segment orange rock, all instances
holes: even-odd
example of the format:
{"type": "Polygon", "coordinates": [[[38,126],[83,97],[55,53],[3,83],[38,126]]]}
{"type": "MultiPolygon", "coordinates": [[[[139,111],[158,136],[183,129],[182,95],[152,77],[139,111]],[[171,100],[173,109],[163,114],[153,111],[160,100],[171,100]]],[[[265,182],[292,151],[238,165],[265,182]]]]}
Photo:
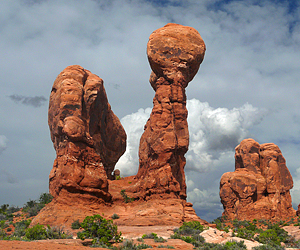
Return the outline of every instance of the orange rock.
{"type": "Polygon", "coordinates": [[[224,210],[223,215],[230,219],[246,220],[261,219],[270,219],[275,220],[286,219],[295,215],[295,210],[292,208],[290,190],[293,186],[293,179],[285,163],[285,160],[278,146],[272,143],[262,144],[261,145],[252,139],[245,139],[235,148],[235,171],[226,173],[221,177],[220,184],[220,195],[224,210]]]}
{"type": "Polygon", "coordinates": [[[139,154],[139,170],[136,178],[138,181],[137,185],[130,190],[139,193],[141,197],[150,196],[154,194],[170,194],[171,197],[186,199],[186,187],[184,169],[186,161],[184,156],[188,149],[189,141],[189,134],[188,130],[185,88],[198,71],[200,64],[203,60],[205,52],[205,45],[199,33],[193,28],[175,24],[167,24],[167,25],[153,32],[150,36],[147,48],[147,52],[150,65],[153,71],[150,76],[150,83],[156,93],[153,102],[153,109],[140,141],[139,154]]]}
{"type": "Polygon", "coordinates": [[[153,102],[153,109],[140,142],[139,154],[140,162],[138,175],[124,178],[116,178],[121,172],[117,171],[111,176],[115,164],[125,149],[126,135],[117,117],[113,114],[107,101],[102,80],[79,66],[71,66],[65,69],[56,79],[50,96],[49,117],[49,124],[52,138],[57,154],[53,169],[50,174],[50,191],[54,198],[32,221],[32,225],[39,223],[52,226],[57,225],[65,225],[70,228],[72,222],[78,219],[82,221],[87,215],[100,214],[109,219],[115,212],[120,218],[114,221],[118,225],[150,226],[159,225],[180,225],[185,221],[197,220],[204,224],[209,224],[197,216],[191,204],[186,202],[186,187],[184,169],[186,160],[184,156],[188,148],[189,140],[185,88],[195,75],[204,56],[205,46],[201,37],[195,29],[175,24],[169,24],[151,34],[148,45],[148,58],[153,71],[150,77],[150,82],[156,92],[153,102]]]}
{"type": "Polygon", "coordinates": [[[111,179],[111,174],[118,159],[125,152],[126,142],[126,134],[119,120],[112,111],[107,99],[102,79],[88,71],[77,65],[73,65],[68,67],[61,72],[56,79],[53,85],[50,97],[48,119],[51,136],[57,155],[54,165],[49,177],[49,181],[50,192],[56,200],[63,200],[70,199],[73,203],[74,193],[81,193],[83,199],[95,199],[101,201],[108,201],[112,198],[108,191],[108,183],[107,179],[111,179]]]}

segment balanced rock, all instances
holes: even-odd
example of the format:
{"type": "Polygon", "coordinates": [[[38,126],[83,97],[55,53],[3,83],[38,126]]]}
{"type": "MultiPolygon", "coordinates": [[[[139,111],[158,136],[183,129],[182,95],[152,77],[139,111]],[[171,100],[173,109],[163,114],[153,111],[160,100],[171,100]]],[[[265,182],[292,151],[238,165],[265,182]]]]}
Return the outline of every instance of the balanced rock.
{"type": "Polygon", "coordinates": [[[231,220],[235,219],[242,220],[265,219],[270,219],[275,220],[286,219],[295,215],[295,211],[292,207],[290,190],[293,186],[293,179],[288,169],[284,158],[278,146],[272,143],[260,144],[252,139],[245,139],[235,148],[235,171],[226,173],[221,177],[220,186],[220,196],[224,209],[223,216],[231,220]]]}
{"type": "Polygon", "coordinates": [[[189,141],[189,136],[187,120],[186,98],[185,89],[197,72],[205,54],[205,45],[199,33],[193,28],[175,24],[167,24],[167,25],[153,32],[150,36],[147,48],[148,59],[152,70],[150,77],[150,83],[155,92],[155,96],[153,100],[153,109],[142,136],[140,140],[139,155],[139,169],[136,178],[139,182],[136,186],[136,192],[138,192],[144,197],[155,194],[169,194],[184,199],[186,198],[186,189],[184,169],[186,161],[184,156],[188,149],[189,141]]]}
{"type": "Polygon", "coordinates": [[[186,201],[186,189],[184,169],[185,163],[185,154],[188,148],[189,140],[185,89],[197,72],[204,56],[205,50],[205,45],[200,35],[195,29],[175,24],[169,24],[164,27],[153,32],[150,37],[147,50],[149,61],[153,71],[150,77],[150,82],[156,93],[153,101],[154,105],[152,112],[140,141],[139,155],[140,161],[137,176],[122,177],[122,173],[118,170],[113,171],[116,162],[125,150],[126,135],[118,119],[110,109],[101,79],[79,66],[71,66],[65,69],[56,79],[51,93],[49,111],[49,124],[53,143],[57,153],[57,157],[50,175],[50,191],[54,198],[32,221],[32,225],[39,224],[54,226],[61,225],[69,227],[76,220],[82,221],[87,216],[95,214],[101,214],[109,220],[114,213],[118,214],[119,218],[114,220],[115,224],[126,226],[180,225],[185,221],[197,220],[204,224],[209,224],[198,217],[193,209],[192,204],[186,201]]]}
{"type": "Polygon", "coordinates": [[[108,191],[108,179],[110,179],[116,163],[120,157],[125,152],[126,144],[126,134],[119,120],[112,110],[108,102],[102,79],[81,67],[82,66],[74,65],[66,68],[59,74],[54,83],[51,91],[48,116],[48,121],[52,140],[57,156],[54,162],[54,165],[49,177],[49,189],[54,199],[64,201],[75,195],[79,195],[81,200],[85,199],[98,201],[108,201],[112,198],[108,191]]]}

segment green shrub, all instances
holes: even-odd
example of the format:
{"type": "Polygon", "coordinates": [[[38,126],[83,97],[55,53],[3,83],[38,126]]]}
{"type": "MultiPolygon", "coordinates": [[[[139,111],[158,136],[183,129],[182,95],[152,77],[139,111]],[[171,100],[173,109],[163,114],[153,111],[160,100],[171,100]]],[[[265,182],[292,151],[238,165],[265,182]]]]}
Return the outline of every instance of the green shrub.
{"type": "Polygon", "coordinates": [[[11,229],[13,228],[9,227],[7,228],[7,232],[9,232],[13,230],[11,229]]]}
{"type": "Polygon", "coordinates": [[[121,247],[118,248],[118,250],[136,250],[143,249],[152,248],[152,246],[142,243],[143,244],[137,244],[139,245],[134,244],[132,240],[126,240],[121,247]]]}
{"type": "Polygon", "coordinates": [[[245,228],[240,228],[237,230],[237,234],[236,236],[241,238],[250,240],[254,238],[255,232],[247,229],[245,228]]]}
{"type": "Polygon", "coordinates": [[[6,234],[4,230],[0,228],[0,238],[1,240],[5,238],[6,236],[6,234]]]}
{"type": "Polygon", "coordinates": [[[192,221],[188,222],[184,222],[182,226],[180,228],[172,230],[175,232],[173,233],[178,233],[180,235],[193,235],[198,234],[204,231],[204,227],[199,223],[201,222],[195,221],[192,221]]]}
{"type": "Polygon", "coordinates": [[[0,228],[4,229],[8,227],[9,226],[6,222],[5,220],[1,220],[0,223],[0,228]]]}
{"type": "Polygon", "coordinates": [[[121,176],[118,175],[116,176],[115,177],[116,180],[121,180],[121,176]]]}
{"type": "Polygon", "coordinates": [[[0,213],[5,213],[7,209],[9,206],[9,204],[4,204],[0,206],[0,213]]]}
{"type": "Polygon", "coordinates": [[[157,237],[159,236],[155,233],[151,233],[149,234],[144,234],[142,237],[142,239],[154,239],[155,242],[159,242],[164,243],[162,242],[166,242],[168,241],[161,237],[157,237]]]}
{"type": "Polygon", "coordinates": [[[146,234],[142,235],[142,239],[154,239],[158,237],[156,233],[149,233],[151,234],[146,234]]]}
{"type": "Polygon", "coordinates": [[[158,245],[157,248],[164,248],[171,249],[175,249],[175,247],[167,245],[158,245]]]}
{"type": "Polygon", "coordinates": [[[53,227],[47,226],[46,232],[47,234],[47,239],[71,239],[73,238],[72,235],[65,233],[62,228],[55,226],[53,227]]]}
{"type": "Polygon", "coordinates": [[[119,215],[118,215],[114,213],[111,217],[113,219],[119,219],[120,218],[119,215]]]}
{"type": "Polygon", "coordinates": [[[29,220],[23,220],[19,222],[17,222],[15,226],[15,230],[13,234],[13,236],[17,237],[21,237],[25,236],[26,231],[25,231],[29,226],[31,222],[30,218],[29,220]]]}
{"type": "Polygon", "coordinates": [[[252,248],[254,250],[282,250],[286,249],[282,246],[275,245],[265,244],[267,245],[263,245],[252,248]]]}
{"type": "Polygon", "coordinates": [[[43,225],[37,224],[31,228],[27,228],[25,234],[26,238],[30,240],[38,240],[47,239],[47,233],[45,227],[43,225]]]}
{"type": "Polygon", "coordinates": [[[53,196],[51,194],[47,193],[42,193],[39,198],[39,203],[43,204],[47,204],[51,202],[53,198],[53,196]]]}
{"type": "Polygon", "coordinates": [[[89,238],[93,239],[92,243],[94,244],[92,245],[103,244],[109,246],[111,245],[111,241],[117,242],[121,242],[122,240],[121,236],[121,232],[117,233],[117,226],[112,224],[112,220],[107,220],[102,217],[103,216],[97,215],[93,215],[95,216],[87,216],[81,224],[81,227],[85,230],[77,233],[78,237],[82,240],[86,239],[84,238],[89,238]]]}
{"type": "Polygon", "coordinates": [[[167,242],[167,240],[161,237],[156,237],[155,239],[154,237],[154,242],[158,242],[162,243],[167,242]]]}
{"type": "Polygon", "coordinates": [[[203,243],[201,246],[196,249],[200,250],[242,250],[247,249],[243,241],[239,242],[234,242],[234,241],[232,242],[228,242],[225,244],[207,243],[203,243]]]}
{"type": "Polygon", "coordinates": [[[222,216],[217,218],[210,223],[215,224],[216,224],[217,229],[220,230],[224,230],[225,228],[226,216],[222,216]]]}
{"type": "Polygon", "coordinates": [[[20,211],[20,208],[17,206],[9,206],[7,209],[7,213],[10,214],[20,211]]]}
{"type": "Polygon", "coordinates": [[[129,203],[135,200],[133,199],[135,198],[132,198],[128,197],[128,196],[125,191],[123,188],[123,191],[122,189],[120,193],[121,195],[124,199],[125,203],[129,203]]]}
{"type": "Polygon", "coordinates": [[[25,235],[26,239],[31,240],[53,239],[67,239],[72,238],[72,236],[67,234],[59,227],[52,227],[48,226],[46,227],[42,225],[38,224],[30,228],[25,229],[25,235]]]}
{"type": "Polygon", "coordinates": [[[78,220],[74,221],[71,225],[71,228],[74,229],[80,229],[81,225],[82,224],[78,221],[80,220],[78,220]]]}

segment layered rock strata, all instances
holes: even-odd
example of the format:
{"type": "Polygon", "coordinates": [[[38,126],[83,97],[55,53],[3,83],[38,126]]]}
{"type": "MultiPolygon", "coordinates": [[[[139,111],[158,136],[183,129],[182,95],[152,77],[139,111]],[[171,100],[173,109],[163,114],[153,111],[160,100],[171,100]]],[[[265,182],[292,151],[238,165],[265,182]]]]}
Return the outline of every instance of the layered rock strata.
{"type": "Polygon", "coordinates": [[[85,198],[95,200],[98,202],[111,200],[111,196],[108,191],[108,179],[112,177],[112,172],[116,163],[120,157],[125,152],[126,144],[126,134],[118,118],[113,112],[108,102],[102,79],[78,65],[74,65],[68,67],[61,72],[56,79],[53,85],[50,97],[48,117],[48,121],[52,140],[57,156],[54,162],[53,168],[49,177],[49,186],[50,192],[56,200],[59,199],[65,202],[70,196],[76,195],[81,199],[85,198]]]}
{"type": "Polygon", "coordinates": [[[150,78],[150,83],[155,92],[155,96],[153,100],[153,109],[142,136],[140,140],[139,155],[139,170],[136,178],[138,181],[135,192],[139,192],[141,197],[148,197],[155,194],[169,194],[176,198],[186,199],[186,189],[184,169],[186,161],[184,156],[188,149],[189,141],[189,136],[187,120],[186,98],[185,89],[198,71],[200,65],[203,60],[205,52],[205,45],[199,33],[193,28],[176,24],[169,24],[151,33],[147,47],[147,52],[148,58],[152,71],[150,78]]]}
{"type": "Polygon", "coordinates": [[[242,220],[265,219],[270,219],[275,220],[286,219],[295,215],[295,211],[292,206],[290,190],[293,186],[293,179],[288,169],[284,158],[278,146],[272,143],[260,144],[252,139],[245,139],[235,148],[235,171],[226,173],[221,177],[220,186],[220,195],[224,210],[223,215],[231,220],[235,219],[242,220]]]}

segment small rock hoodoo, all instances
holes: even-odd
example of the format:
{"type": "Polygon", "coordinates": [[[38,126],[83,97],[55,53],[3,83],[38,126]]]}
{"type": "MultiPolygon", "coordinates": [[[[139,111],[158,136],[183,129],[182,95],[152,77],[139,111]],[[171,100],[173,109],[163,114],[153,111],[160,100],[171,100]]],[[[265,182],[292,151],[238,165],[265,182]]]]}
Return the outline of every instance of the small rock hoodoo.
{"type": "Polygon", "coordinates": [[[221,177],[220,186],[220,196],[224,209],[223,215],[230,220],[236,219],[241,220],[266,219],[280,220],[295,216],[295,211],[292,206],[290,190],[293,186],[293,179],[286,165],[285,160],[278,146],[272,143],[260,144],[252,139],[245,139],[235,148],[235,171],[226,173],[221,177]]]}
{"type": "Polygon", "coordinates": [[[189,141],[189,136],[187,120],[186,98],[185,89],[197,72],[205,54],[205,45],[199,33],[193,28],[176,24],[167,24],[167,25],[153,32],[150,36],[147,48],[148,59],[152,70],[150,77],[150,83],[155,92],[155,96],[153,100],[153,108],[150,117],[145,126],[145,130],[140,140],[139,155],[139,170],[136,178],[139,182],[137,190],[143,196],[147,196],[155,194],[168,193],[176,197],[186,199],[186,189],[184,169],[186,161],[184,156],[188,149],[189,141]]]}

